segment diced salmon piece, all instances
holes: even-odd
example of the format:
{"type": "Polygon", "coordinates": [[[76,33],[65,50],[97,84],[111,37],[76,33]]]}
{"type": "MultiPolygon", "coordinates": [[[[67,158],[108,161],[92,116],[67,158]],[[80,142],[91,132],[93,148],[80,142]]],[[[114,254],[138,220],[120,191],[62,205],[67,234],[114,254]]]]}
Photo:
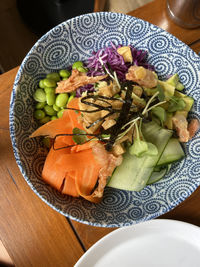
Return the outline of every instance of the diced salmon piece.
{"type": "Polygon", "coordinates": [[[149,87],[147,88],[152,88],[156,86],[157,84],[157,80],[155,75],[154,72],[144,68],[145,67],[139,66],[132,66],[128,69],[128,73],[126,75],[126,79],[132,81],[136,82],[137,83],[142,86],[149,87]]]}
{"type": "Polygon", "coordinates": [[[174,125],[177,132],[177,134],[179,137],[179,141],[182,142],[188,142],[188,141],[190,137],[188,129],[188,123],[185,117],[186,116],[180,115],[175,115],[172,119],[174,125]]]}
{"type": "Polygon", "coordinates": [[[71,76],[66,80],[65,80],[58,82],[58,85],[56,89],[56,93],[72,92],[73,91],[80,87],[88,84],[92,84],[104,79],[108,76],[106,75],[91,77],[87,76],[86,73],[79,72],[78,70],[74,69],[72,72],[71,76]]]}
{"type": "Polygon", "coordinates": [[[192,119],[188,126],[189,135],[189,139],[192,139],[198,130],[200,126],[200,124],[198,120],[196,119],[192,119]]]}
{"type": "Polygon", "coordinates": [[[119,166],[122,162],[123,159],[121,155],[117,156],[117,157],[113,155],[113,154],[106,151],[104,146],[102,144],[98,143],[92,147],[93,152],[95,157],[102,167],[101,168],[99,172],[99,176],[98,185],[92,195],[95,198],[101,198],[103,195],[104,189],[107,183],[108,179],[112,174],[116,166],[119,166]]]}

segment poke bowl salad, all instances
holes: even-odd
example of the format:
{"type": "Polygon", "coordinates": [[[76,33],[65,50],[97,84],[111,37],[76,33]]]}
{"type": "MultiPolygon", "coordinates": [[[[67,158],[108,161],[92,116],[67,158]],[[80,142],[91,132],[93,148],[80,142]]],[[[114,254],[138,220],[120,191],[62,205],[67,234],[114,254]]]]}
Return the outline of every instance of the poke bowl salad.
{"type": "Polygon", "coordinates": [[[36,43],[24,60],[17,74],[11,98],[10,115],[10,131],[15,157],[23,176],[37,195],[53,208],[64,215],[81,222],[97,226],[115,227],[129,225],[156,217],[172,209],[191,194],[200,184],[198,155],[199,117],[198,105],[199,83],[199,58],[191,49],[173,36],[157,27],[139,19],[118,13],[102,12],[88,14],[77,17],[60,24],[45,35],[36,43]]]}

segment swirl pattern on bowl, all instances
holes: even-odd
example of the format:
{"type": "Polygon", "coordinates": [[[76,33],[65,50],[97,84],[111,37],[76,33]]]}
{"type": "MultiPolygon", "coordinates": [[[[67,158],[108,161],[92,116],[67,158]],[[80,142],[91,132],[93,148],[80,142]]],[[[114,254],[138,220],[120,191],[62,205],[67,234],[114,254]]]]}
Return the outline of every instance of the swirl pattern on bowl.
{"type": "Polygon", "coordinates": [[[10,103],[10,133],[15,157],[22,174],[29,185],[39,197],[54,209],[62,214],[80,222],[96,226],[111,227],[120,227],[130,225],[154,218],[172,209],[189,196],[200,185],[199,140],[200,136],[199,132],[184,148],[187,154],[186,158],[179,163],[174,164],[169,174],[163,179],[155,184],[146,187],[140,192],[135,192],[106,188],[104,198],[100,204],[89,203],[85,200],[63,195],[44,183],[40,177],[43,163],[47,152],[39,139],[30,139],[29,135],[38,127],[33,118],[34,102],[32,96],[40,79],[50,72],[65,68],[78,60],[84,60],[91,55],[92,51],[96,51],[110,43],[126,45],[130,44],[149,52],[148,62],[154,65],[159,77],[166,77],[174,73],[178,73],[182,82],[185,84],[186,92],[195,99],[195,104],[190,116],[199,119],[199,106],[200,86],[199,82],[200,58],[186,45],[173,36],[154,25],[140,19],[117,13],[102,12],[88,14],[73,18],[57,26],[45,35],[35,44],[22,63],[16,77],[10,103]]]}

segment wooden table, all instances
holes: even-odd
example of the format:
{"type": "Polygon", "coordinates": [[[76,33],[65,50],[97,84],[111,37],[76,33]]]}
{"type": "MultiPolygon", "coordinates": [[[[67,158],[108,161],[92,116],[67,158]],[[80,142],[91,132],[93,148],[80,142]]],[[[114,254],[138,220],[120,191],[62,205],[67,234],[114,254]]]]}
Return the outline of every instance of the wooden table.
{"type": "MultiPolygon", "coordinates": [[[[36,266],[57,266],[73,266],[78,259],[83,255],[86,250],[102,237],[115,229],[100,228],[84,225],[66,218],[52,209],[37,197],[29,187],[22,176],[18,168],[14,158],[9,135],[9,124],[8,119],[10,94],[18,67],[0,76],[0,107],[1,111],[0,130],[0,188],[1,192],[0,197],[0,238],[8,252],[15,265],[21,267],[36,266]]],[[[169,20],[165,10],[165,1],[161,0],[156,0],[130,13],[130,15],[141,18],[159,26],[173,34],[186,43],[198,53],[200,50],[200,29],[187,30],[179,27],[169,20]]],[[[199,207],[200,199],[200,188],[198,188],[190,197],[173,210],[159,218],[177,219],[200,226],[200,211],[199,207]]]]}

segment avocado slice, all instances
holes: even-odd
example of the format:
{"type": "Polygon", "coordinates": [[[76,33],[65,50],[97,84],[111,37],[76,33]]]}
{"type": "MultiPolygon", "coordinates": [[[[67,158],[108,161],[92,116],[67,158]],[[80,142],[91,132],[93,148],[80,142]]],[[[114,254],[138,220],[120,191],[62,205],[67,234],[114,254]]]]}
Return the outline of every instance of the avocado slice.
{"type": "Polygon", "coordinates": [[[160,105],[159,106],[163,108],[167,111],[167,110],[169,106],[169,102],[166,102],[160,105]]]}
{"type": "Polygon", "coordinates": [[[166,81],[167,83],[173,86],[175,86],[175,90],[176,89],[180,91],[182,91],[184,88],[184,86],[180,81],[179,75],[177,73],[173,75],[167,80],[166,81]]]}
{"type": "Polygon", "coordinates": [[[153,88],[151,88],[143,87],[143,89],[147,96],[152,96],[158,91],[157,87],[153,88]]]}
{"type": "Polygon", "coordinates": [[[134,104],[137,106],[141,107],[145,107],[146,106],[146,102],[145,99],[139,97],[135,94],[132,92],[133,105],[134,104]]]}
{"type": "Polygon", "coordinates": [[[164,81],[162,81],[158,80],[158,82],[162,87],[164,91],[165,99],[168,100],[174,95],[175,90],[175,86],[172,85],[164,81]]]}
{"type": "Polygon", "coordinates": [[[173,125],[172,118],[174,114],[169,112],[166,112],[166,119],[164,123],[164,124],[168,129],[172,130],[173,129],[173,125]]]}
{"type": "Polygon", "coordinates": [[[134,85],[133,88],[133,93],[139,97],[142,95],[143,91],[142,87],[137,85],[134,85]]]}
{"type": "Polygon", "coordinates": [[[176,87],[179,81],[179,77],[177,73],[173,75],[168,79],[166,80],[166,84],[167,83],[175,87],[176,87]]]}
{"type": "Polygon", "coordinates": [[[182,83],[178,82],[176,86],[176,90],[181,91],[184,89],[184,85],[182,83]]]}
{"type": "Polygon", "coordinates": [[[175,91],[174,96],[178,97],[183,98],[184,101],[186,105],[184,109],[184,111],[190,111],[194,103],[194,99],[193,98],[186,95],[178,91],[175,91]]]}

